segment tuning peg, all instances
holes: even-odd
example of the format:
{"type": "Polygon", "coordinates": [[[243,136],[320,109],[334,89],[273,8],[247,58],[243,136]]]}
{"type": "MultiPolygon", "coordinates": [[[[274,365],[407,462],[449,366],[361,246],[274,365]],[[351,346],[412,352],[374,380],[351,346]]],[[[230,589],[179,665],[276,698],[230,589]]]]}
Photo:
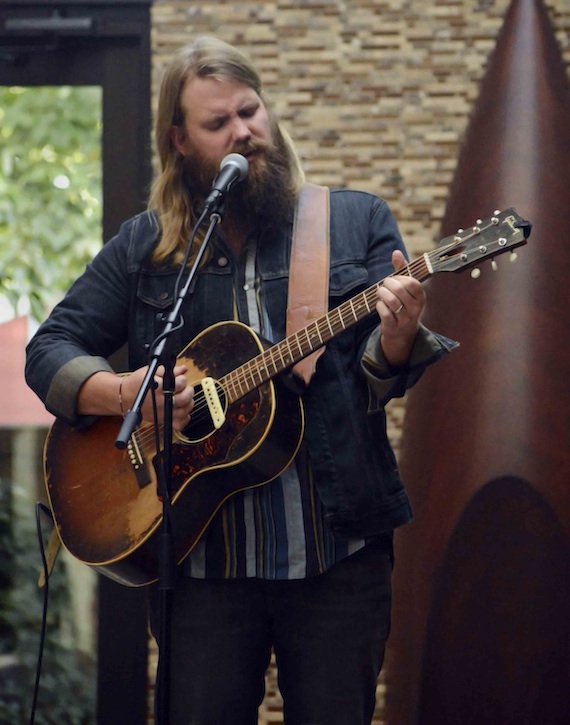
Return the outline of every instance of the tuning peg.
{"type": "Polygon", "coordinates": [[[476,279],[480,276],[481,272],[479,268],[473,268],[470,273],[472,278],[475,279],[476,279]]]}
{"type": "Polygon", "coordinates": [[[496,262],[493,258],[491,261],[491,266],[493,271],[497,271],[498,267],[496,262]]]}
{"type": "Polygon", "coordinates": [[[509,256],[510,262],[515,262],[517,258],[517,253],[513,251],[514,252],[511,252],[509,256]]]}

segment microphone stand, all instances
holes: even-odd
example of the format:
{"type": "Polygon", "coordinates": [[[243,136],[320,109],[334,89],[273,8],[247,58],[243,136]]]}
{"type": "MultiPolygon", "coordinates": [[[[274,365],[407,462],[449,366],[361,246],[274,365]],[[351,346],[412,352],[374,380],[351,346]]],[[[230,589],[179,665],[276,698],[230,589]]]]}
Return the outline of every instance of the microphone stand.
{"type": "MultiPolygon", "coordinates": [[[[177,322],[181,308],[215,228],[222,220],[220,211],[212,211],[210,215],[210,224],[192,266],[169,314],[163,331],[156,340],[149,366],[132,406],[125,416],[115,443],[118,449],[125,449],[135,429],[142,419],[141,408],[149,389],[156,387],[154,376],[160,364],[164,365],[165,371],[163,380],[164,410],[163,447],[161,452],[157,432],[157,455],[161,463],[156,468],[158,482],[158,495],[162,498],[163,516],[158,550],[159,628],[159,664],[156,683],[157,701],[157,720],[160,725],[169,725],[169,715],[170,653],[171,645],[170,617],[176,565],[175,558],[174,533],[172,529],[171,508],[173,416],[175,382],[174,369],[176,357],[169,349],[169,335],[182,325],[177,322]]],[[[206,206],[192,232],[175,290],[185,269],[194,237],[210,210],[206,206]]]]}

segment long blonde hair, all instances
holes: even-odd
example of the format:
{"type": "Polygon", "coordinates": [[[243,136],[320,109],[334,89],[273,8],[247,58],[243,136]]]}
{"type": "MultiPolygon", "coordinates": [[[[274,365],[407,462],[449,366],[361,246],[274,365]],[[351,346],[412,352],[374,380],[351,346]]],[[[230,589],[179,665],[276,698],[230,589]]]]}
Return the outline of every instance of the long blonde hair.
{"type": "MultiPolygon", "coordinates": [[[[219,39],[209,36],[199,36],[194,42],[183,47],[178,51],[167,68],[161,84],[155,128],[155,141],[161,167],[160,173],[152,185],[148,207],[158,213],[161,230],[161,239],[153,255],[153,260],[157,265],[168,260],[178,264],[182,259],[193,224],[196,220],[190,196],[184,182],[184,158],[177,150],[171,140],[170,130],[173,125],[180,126],[184,123],[184,115],[180,100],[181,93],[188,80],[197,77],[212,77],[219,80],[233,80],[246,84],[262,96],[260,76],[247,56],[240,50],[219,39]]],[[[305,178],[298,155],[291,139],[285,130],[281,127],[270,108],[268,109],[274,140],[281,142],[287,153],[293,184],[297,192],[301,187],[305,178]]]]}

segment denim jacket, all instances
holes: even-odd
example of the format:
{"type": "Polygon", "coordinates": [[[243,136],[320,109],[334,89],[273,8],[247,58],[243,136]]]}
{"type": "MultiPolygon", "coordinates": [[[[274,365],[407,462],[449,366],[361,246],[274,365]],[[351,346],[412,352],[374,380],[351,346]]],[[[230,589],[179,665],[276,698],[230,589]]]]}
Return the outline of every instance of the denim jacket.
{"type": "MultiPolygon", "coordinates": [[[[333,534],[340,539],[371,536],[409,522],[412,513],[387,435],[384,405],[393,397],[402,396],[419,378],[424,369],[456,345],[451,341],[420,326],[408,367],[391,371],[381,353],[378,316],[374,313],[331,340],[317,363],[316,373],[303,395],[306,414],[305,438],[312,472],[333,534]]],[[[26,372],[28,382],[53,414],[75,425],[89,424],[75,413],[76,398],[81,385],[93,372],[112,369],[107,359],[127,342],[130,370],[147,364],[150,345],[164,327],[163,314],[171,308],[178,268],[166,266],[157,269],[149,260],[161,232],[155,215],[147,211],[125,222],[116,236],[106,244],[29,343],[26,372]]],[[[365,192],[332,189],[330,200],[330,310],[393,272],[391,256],[393,249],[405,249],[394,219],[385,201],[365,192]]],[[[220,236],[213,241],[208,259],[193,281],[182,308],[184,324],[176,343],[179,350],[212,323],[236,319],[237,278],[235,259],[220,236]]],[[[284,337],[292,229],[291,225],[280,232],[260,237],[257,264],[259,291],[277,341],[284,337]]]]}

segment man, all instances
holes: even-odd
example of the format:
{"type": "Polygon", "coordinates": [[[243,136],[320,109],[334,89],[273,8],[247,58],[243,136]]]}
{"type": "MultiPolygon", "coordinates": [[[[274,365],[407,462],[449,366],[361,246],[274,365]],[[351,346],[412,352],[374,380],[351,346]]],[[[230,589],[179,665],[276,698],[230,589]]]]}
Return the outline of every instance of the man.
{"type": "MultiPolygon", "coordinates": [[[[418,321],[426,300],[420,283],[407,273],[390,275],[405,265],[404,246],[387,204],[371,194],[339,189],[330,193],[330,309],[380,280],[374,313],[330,340],[303,395],[306,419],[303,440],[294,461],[267,484],[234,495],[220,507],[203,536],[178,568],[172,604],[169,706],[172,723],[254,725],[264,693],[264,677],[273,647],[276,656],[287,724],[352,725],[370,722],[374,709],[376,681],[382,665],[390,618],[393,529],[410,521],[411,513],[386,433],[384,404],[416,382],[425,367],[444,355],[454,344],[426,330],[418,321]]],[[[143,379],[152,342],[163,329],[161,315],[172,302],[175,282],[192,230],[224,156],[239,152],[249,161],[249,175],[226,196],[223,218],[182,309],[181,345],[185,345],[205,328],[225,320],[241,320],[274,343],[285,337],[289,259],[295,210],[304,177],[293,146],[264,98],[258,74],[242,52],[214,38],[202,37],[176,54],[163,79],[157,113],[156,140],[162,169],[150,195],[149,212],[127,221],[78,280],[28,345],[27,381],[54,414],[75,425],[87,425],[90,416],[123,414],[132,404],[143,379]],[[131,375],[116,376],[106,358],[127,341],[131,375]]],[[[185,365],[175,366],[173,428],[183,430],[192,414],[194,390],[187,380],[185,365]]],[[[162,367],[156,375],[158,415],[163,409],[162,367]]],[[[151,625],[158,630],[156,593],[151,591],[151,625]]],[[[145,421],[154,419],[149,395],[141,410],[145,421]]]]}

